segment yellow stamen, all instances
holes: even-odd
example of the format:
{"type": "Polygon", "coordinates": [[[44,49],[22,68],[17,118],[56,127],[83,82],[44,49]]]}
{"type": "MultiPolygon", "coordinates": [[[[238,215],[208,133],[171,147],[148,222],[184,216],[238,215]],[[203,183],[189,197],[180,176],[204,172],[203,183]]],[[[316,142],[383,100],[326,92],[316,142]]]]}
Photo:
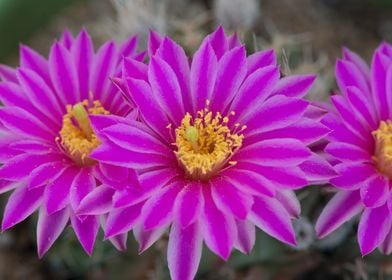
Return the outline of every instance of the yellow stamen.
{"type": "Polygon", "coordinates": [[[89,115],[103,114],[107,115],[110,111],[105,110],[99,101],[94,101],[92,106],[89,107],[89,101],[85,100],[73,106],[71,105],[67,105],[67,112],[63,117],[63,124],[60,133],[59,141],[61,145],[70,158],[77,164],[81,166],[91,165],[96,162],[88,157],[92,150],[99,146],[100,142],[94,133],[89,120],[89,115]]]}
{"type": "Polygon", "coordinates": [[[237,132],[236,127],[233,132],[228,126],[229,121],[229,117],[223,117],[218,111],[215,115],[206,108],[197,112],[197,117],[192,117],[188,112],[184,117],[179,127],[175,129],[177,150],[175,153],[180,164],[184,169],[187,176],[192,179],[201,180],[207,180],[218,173],[226,164],[231,165],[235,165],[236,161],[230,161],[231,157],[235,152],[242,145],[243,135],[237,132]]]}
{"type": "Polygon", "coordinates": [[[375,140],[375,148],[374,155],[372,158],[378,170],[382,173],[386,175],[390,178],[392,178],[392,121],[388,120],[389,121],[381,121],[378,129],[372,132],[373,136],[375,140]]]}

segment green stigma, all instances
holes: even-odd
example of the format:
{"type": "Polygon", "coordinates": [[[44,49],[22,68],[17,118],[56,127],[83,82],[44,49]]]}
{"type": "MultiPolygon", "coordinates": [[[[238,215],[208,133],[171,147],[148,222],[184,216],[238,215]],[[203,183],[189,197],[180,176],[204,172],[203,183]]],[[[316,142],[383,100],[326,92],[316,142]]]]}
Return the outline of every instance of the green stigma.
{"type": "Polygon", "coordinates": [[[186,139],[192,143],[192,144],[196,144],[198,140],[199,134],[197,129],[193,126],[190,126],[186,128],[186,133],[185,131],[186,137],[186,139]]]}
{"type": "Polygon", "coordinates": [[[87,139],[91,139],[90,138],[93,133],[90,123],[87,110],[86,109],[82,103],[79,103],[73,106],[73,111],[74,117],[78,123],[79,128],[82,130],[85,135],[87,139]]]}

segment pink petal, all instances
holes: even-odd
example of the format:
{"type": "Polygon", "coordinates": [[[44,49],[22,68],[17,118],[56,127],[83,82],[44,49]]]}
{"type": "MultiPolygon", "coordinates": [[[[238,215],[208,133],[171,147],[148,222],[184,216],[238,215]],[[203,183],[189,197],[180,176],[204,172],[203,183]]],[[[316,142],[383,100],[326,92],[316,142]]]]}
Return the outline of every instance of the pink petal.
{"type": "Polygon", "coordinates": [[[5,208],[2,223],[2,232],[9,228],[17,224],[25,219],[33,213],[39,206],[41,204],[44,190],[43,188],[39,188],[32,190],[28,190],[25,186],[21,186],[13,192],[9,198],[5,208]]]}
{"type": "Polygon", "coordinates": [[[359,163],[353,162],[355,163],[343,163],[339,164],[334,167],[337,172],[340,176],[330,179],[330,183],[339,188],[352,190],[357,189],[361,187],[363,182],[368,178],[378,173],[372,165],[363,163],[359,163]]]}
{"type": "Polygon", "coordinates": [[[63,46],[58,43],[54,43],[50,52],[49,57],[49,70],[52,82],[60,100],[62,100],[63,104],[75,104],[80,101],[79,86],[77,75],[76,67],[73,62],[72,57],[69,51],[63,46]]]}
{"type": "Polygon", "coordinates": [[[190,73],[190,69],[188,59],[183,48],[167,37],[165,37],[162,41],[160,46],[155,55],[158,56],[169,64],[176,75],[179,84],[183,99],[185,111],[189,112],[192,108],[191,103],[191,99],[189,96],[190,89],[189,81],[190,73]]]}
{"type": "Polygon", "coordinates": [[[217,178],[217,179],[210,182],[211,187],[211,191],[212,197],[216,206],[225,214],[229,216],[233,216],[241,220],[245,220],[253,204],[253,199],[251,195],[246,194],[242,192],[227,180],[221,178],[217,178]]]}
{"type": "Polygon", "coordinates": [[[371,87],[373,95],[373,100],[377,109],[378,114],[381,119],[387,119],[389,115],[388,104],[388,94],[386,91],[386,77],[388,68],[391,63],[391,59],[383,54],[379,51],[376,51],[373,57],[371,67],[371,87]]]}
{"type": "Polygon", "coordinates": [[[295,234],[292,225],[289,213],[286,210],[276,199],[267,197],[256,197],[253,205],[252,210],[249,216],[250,221],[262,230],[273,237],[285,243],[292,245],[296,245],[295,234]]]}
{"type": "Polygon", "coordinates": [[[108,216],[107,221],[105,227],[105,237],[108,238],[124,233],[130,230],[135,226],[138,221],[140,217],[141,211],[144,203],[140,203],[129,207],[111,210],[108,216]]]}
{"type": "Polygon", "coordinates": [[[275,196],[275,190],[272,183],[259,173],[254,172],[244,169],[230,168],[221,173],[221,174],[225,179],[233,183],[234,186],[240,191],[242,191],[251,195],[260,196],[260,195],[275,196]]]}
{"type": "Polygon", "coordinates": [[[127,248],[127,245],[128,233],[123,233],[125,234],[120,234],[109,238],[110,241],[116,249],[120,251],[125,252],[127,248]]]}
{"type": "Polygon", "coordinates": [[[26,154],[22,154],[14,157],[6,162],[0,169],[0,178],[4,180],[18,181],[27,177],[37,168],[46,163],[51,162],[58,162],[59,158],[51,155],[44,155],[26,154]]]}
{"type": "Polygon", "coordinates": [[[158,104],[152,92],[151,88],[147,82],[141,80],[126,78],[128,89],[130,93],[133,101],[136,105],[142,116],[144,120],[151,128],[165,139],[171,139],[169,135],[169,131],[167,128],[169,121],[166,115],[161,108],[160,104],[158,104]]]}
{"type": "Polygon", "coordinates": [[[258,142],[254,144],[249,145],[242,148],[237,152],[233,158],[233,160],[237,161],[256,162],[261,165],[268,166],[295,166],[303,162],[309,158],[312,154],[309,148],[306,147],[303,143],[298,140],[287,138],[280,139],[269,139],[258,142]]]}
{"type": "Polygon", "coordinates": [[[179,193],[176,199],[174,206],[176,219],[181,227],[185,228],[196,221],[199,217],[204,205],[204,199],[203,201],[202,191],[203,185],[193,182],[183,187],[179,193]]]}
{"type": "Polygon", "coordinates": [[[46,83],[48,85],[52,88],[51,78],[50,80],[48,63],[46,59],[34,50],[26,46],[22,45],[20,47],[20,63],[21,67],[30,69],[39,75],[46,83]]]}
{"type": "Polygon", "coordinates": [[[50,87],[46,83],[46,82],[33,71],[28,69],[19,68],[17,72],[19,83],[24,91],[27,97],[30,101],[36,108],[42,112],[50,119],[58,125],[57,129],[60,129],[60,124],[59,120],[63,118],[62,117],[65,112],[65,107],[61,107],[54,93],[50,87]]]}
{"type": "Polygon", "coordinates": [[[389,179],[381,175],[374,175],[363,182],[360,189],[361,198],[366,207],[375,208],[373,207],[378,207],[385,204],[387,200],[389,192],[389,179]]]}
{"type": "Polygon", "coordinates": [[[156,50],[158,49],[160,45],[162,40],[160,35],[156,32],[152,30],[151,29],[149,33],[148,44],[148,52],[150,57],[154,55],[155,55],[156,50]]]}
{"type": "Polygon", "coordinates": [[[223,29],[220,25],[216,30],[207,37],[211,45],[214,50],[215,54],[218,59],[218,60],[227,52],[228,48],[228,43],[223,29]]]}
{"type": "Polygon", "coordinates": [[[74,215],[71,215],[71,223],[75,233],[77,237],[87,254],[91,256],[93,249],[95,240],[98,232],[99,226],[98,218],[94,216],[88,216],[84,218],[83,217],[83,221],[74,215]]]}
{"type": "Polygon", "coordinates": [[[297,189],[305,186],[309,183],[306,179],[305,173],[299,168],[294,166],[289,168],[279,167],[271,167],[261,166],[254,163],[238,162],[236,167],[240,169],[244,169],[252,171],[258,173],[264,177],[269,181],[271,181],[272,185],[277,189],[297,189]]]}
{"type": "Polygon", "coordinates": [[[56,179],[46,186],[44,196],[44,204],[46,208],[48,215],[50,215],[58,211],[63,209],[67,206],[69,202],[70,190],[72,182],[77,173],[76,169],[70,167],[66,170],[56,179]]]}
{"type": "Polygon", "coordinates": [[[327,160],[321,156],[317,154],[313,153],[311,157],[304,162],[300,164],[300,168],[304,173],[306,178],[309,182],[316,183],[324,183],[329,180],[338,176],[335,170],[327,160]]]}
{"type": "Polygon", "coordinates": [[[390,230],[385,239],[379,246],[379,249],[383,254],[388,255],[392,252],[392,230],[390,230]]]}
{"type": "Polygon", "coordinates": [[[260,51],[252,54],[247,57],[248,65],[248,75],[253,72],[260,68],[268,66],[275,66],[276,64],[276,57],[275,53],[273,49],[269,49],[269,50],[260,51]]]}
{"type": "Polygon", "coordinates": [[[94,53],[93,43],[89,35],[85,29],[83,29],[76,38],[74,43],[71,49],[71,53],[73,58],[75,62],[76,69],[79,82],[80,92],[80,96],[81,100],[88,99],[89,97],[90,85],[89,87],[90,74],[90,70],[92,66],[93,57],[94,53]]]}
{"type": "Polygon", "coordinates": [[[176,181],[169,185],[168,185],[160,191],[156,193],[147,201],[143,207],[142,216],[141,218],[143,222],[145,230],[149,230],[155,228],[160,227],[167,224],[172,220],[173,216],[173,207],[177,196],[180,191],[184,186],[181,182],[176,181]]]}
{"type": "Polygon", "coordinates": [[[124,124],[118,124],[105,128],[102,132],[107,138],[120,147],[131,151],[143,153],[166,154],[171,154],[172,150],[167,147],[164,143],[153,135],[146,132],[140,129],[124,124]]]}
{"type": "Polygon", "coordinates": [[[332,156],[337,159],[344,162],[371,162],[371,155],[365,150],[360,147],[348,143],[340,142],[331,142],[326,146],[325,151],[332,156]]]}
{"type": "MultiPolygon", "coordinates": [[[[326,136],[330,131],[327,127],[311,119],[304,118],[294,123],[289,126],[274,130],[265,132],[260,135],[261,136],[256,138],[270,139],[273,138],[291,138],[296,139],[302,142],[307,145],[313,143],[318,140],[326,136]]],[[[247,137],[247,141],[251,141],[250,137],[247,137]]]]}
{"type": "Polygon", "coordinates": [[[235,94],[236,94],[246,75],[246,55],[245,48],[242,46],[233,49],[225,53],[219,61],[217,67],[217,74],[215,86],[211,100],[211,110],[215,112],[222,109],[227,107],[232,100],[235,94]]]}
{"type": "Polygon", "coordinates": [[[343,96],[338,96],[336,95],[331,97],[331,100],[340,116],[342,119],[345,126],[354,134],[358,137],[363,139],[363,140],[371,142],[372,141],[372,137],[369,130],[362,124],[358,117],[352,113],[352,110],[347,101],[343,96]]]}
{"type": "Polygon", "coordinates": [[[32,137],[42,139],[53,139],[55,132],[36,117],[30,113],[24,110],[17,107],[4,107],[0,109],[0,121],[6,128],[11,130],[17,133],[24,135],[28,137],[32,137]]]}
{"type": "Polygon", "coordinates": [[[49,162],[41,165],[33,170],[30,174],[27,181],[28,181],[28,188],[31,189],[43,186],[50,183],[63,173],[66,168],[66,167],[63,162],[55,161],[53,162],[49,162]]]}
{"type": "Polygon", "coordinates": [[[286,97],[282,95],[275,95],[268,99],[260,106],[259,110],[254,110],[254,113],[238,120],[242,124],[247,124],[247,130],[246,128],[247,135],[250,135],[277,129],[290,125],[298,121],[304,113],[308,105],[308,102],[302,99],[292,98],[286,97]]]}
{"type": "Polygon", "coordinates": [[[227,260],[234,245],[236,238],[236,226],[234,218],[230,215],[226,215],[219,210],[212,199],[210,187],[203,188],[205,205],[204,206],[204,214],[201,219],[201,227],[204,239],[209,249],[221,257],[222,259],[227,260]]]}
{"type": "Polygon", "coordinates": [[[390,213],[386,204],[377,208],[365,208],[360,221],[358,229],[358,240],[362,256],[365,256],[371,252],[384,241],[391,228],[391,222],[390,213]]]}
{"type": "Polygon", "coordinates": [[[250,254],[253,248],[255,243],[256,235],[255,227],[251,222],[247,221],[236,220],[237,228],[237,241],[236,239],[235,247],[243,253],[246,254],[250,254]]]}
{"type": "Polygon", "coordinates": [[[163,110],[167,113],[169,117],[175,126],[179,125],[181,120],[185,114],[182,98],[181,91],[176,75],[171,67],[168,63],[161,59],[155,56],[151,59],[148,72],[149,80],[153,94],[163,110]]]}
{"type": "Polygon", "coordinates": [[[338,59],[337,61],[335,70],[337,82],[342,92],[346,94],[346,88],[350,86],[354,86],[361,90],[362,92],[367,93],[369,92],[369,87],[367,82],[365,78],[355,64],[349,61],[345,60],[338,59]]]}
{"type": "Polygon", "coordinates": [[[141,188],[127,188],[120,191],[116,191],[113,197],[113,206],[116,208],[127,207],[133,205],[142,201],[152,195],[157,191],[165,187],[170,180],[171,180],[178,175],[174,169],[169,169],[165,168],[163,169],[159,169],[143,173],[139,176],[141,188]]]}
{"type": "Polygon", "coordinates": [[[37,249],[39,258],[41,258],[50,248],[60,235],[64,229],[69,219],[70,214],[68,208],[65,208],[51,215],[47,215],[46,210],[41,206],[39,214],[37,225],[37,249]]]}
{"type": "Polygon", "coordinates": [[[113,74],[117,61],[117,52],[115,44],[113,41],[108,41],[99,48],[93,61],[92,64],[90,76],[90,91],[92,91],[96,99],[102,102],[106,102],[109,97],[108,94],[110,86],[112,86],[109,79],[113,74]]]}
{"type": "Polygon", "coordinates": [[[2,64],[0,64],[0,80],[2,81],[6,81],[10,82],[17,83],[17,80],[16,73],[15,69],[6,65],[2,64]]]}
{"type": "Polygon", "coordinates": [[[137,241],[139,245],[139,253],[141,253],[148,249],[151,245],[155,243],[167,230],[167,226],[159,227],[155,229],[149,230],[143,230],[144,226],[140,225],[138,225],[133,230],[135,238],[137,241]]]}
{"type": "Polygon", "coordinates": [[[357,116],[361,116],[361,122],[372,130],[376,129],[378,126],[377,116],[374,111],[374,107],[369,105],[371,102],[370,98],[367,97],[365,93],[361,92],[358,88],[354,87],[347,87],[347,99],[351,105],[354,111],[353,113],[357,116]]]}
{"type": "Polygon", "coordinates": [[[210,99],[212,95],[214,87],[217,74],[217,66],[218,68],[217,58],[212,47],[208,41],[205,41],[196,52],[193,57],[191,66],[190,75],[190,85],[191,95],[194,101],[192,101],[195,111],[203,109],[206,105],[206,101],[210,99]]]}
{"type": "Polygon", "coordinates": [[[346,48],[343,48],[343,58],[353,63],[361,72],[364,78],[368,81],[370,80],[370,70],[368,64],[357,54],[353,52],[346,48]]]}
{"type": "Polygon", "coordinates": [[[156,154],[150,154],[135,152],[130,151],[119,147],[113,144],[109,143],[103,143],[90,154],[90,158],[92,158],[104,163],[134,169],[145,169],[153,167],[155,168],[160,166],[163,167],[173,166],[176,162],[174,160],[174,156],[172,153],[171,155],[165,154],[165,156],[156,154]],[[167,156],[171,156],[173,158],[168,158],[167,156]]]}
{"type": "Polygon", "coordinates": [[[255,110],[255,104],[261,104],[272,92],[273,88],[279,80],[279,69],[275,66],[268,66],[263,68],[258,69],[249,75],[244,81],[235,96],[230,108],[230,111],[234,111],[238,114],[233,117],[237,118],[241,118],[241,115],[245,115],[247,112],[255,110]]]}
{"type": "Polygon", "coordinates": [[[167,256],[171,279],[176,280],[193,280],[196,274],[201,257],[202,247],[202,237],[198,223],[195,223],[185,228],[175,222],[171,228],[169,239],[167,256]]]}
{"type": "Polygon", "coordinates": [[[315,226],[316,232],[319,238],[322,238],[328,235],[354,216],[358,214],[363,209],[363,205],[360,198],[359,191],[339,191],[328,203],[320,215],[315,226]]]}
{"type": "Polygon", "coordinates": [[[279,80],[274,90],[275,94],[281,94],[290,97],[304,97],[310,89],[314,82],[317,76],[313,75],[289,75],[279,80]]]}
{"type": "Polygon", "coordinates": [[[90,192],[96,188],[96,182],[94,176],[93,176],[91,168],[82,168],[78,173],[74,179],[71,186],[70,191],[70,203],[73,211],[75,211],[79,208],[80,204],[80,203],[90,192]]]}
{"type": "Polygon", "coordinates": [[[86,195],[80,203],[78,208],[76,211],[76,215],[99,215],[105,213],[109,211],[112,205],[112,197],[114,193],[113,189],[109,187],[104,185],[100,185],[95,188],[86,195]]]}
{"type": "Polygon", "coordinates": [[[282,205],[290,215],[293,218],[299,218],[301,207],[300,203],[296,196],[295,192],[291,190],[281,190],[277,192],[276,197],[276,198],[282,205]]]}

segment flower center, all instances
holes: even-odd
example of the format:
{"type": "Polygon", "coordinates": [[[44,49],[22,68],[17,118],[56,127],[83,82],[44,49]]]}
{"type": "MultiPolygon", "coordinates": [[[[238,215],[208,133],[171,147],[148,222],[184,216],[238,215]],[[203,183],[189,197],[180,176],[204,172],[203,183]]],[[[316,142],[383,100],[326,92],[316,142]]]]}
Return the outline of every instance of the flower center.
{"type": "Polygon", "coordinates": [[[378,170],[382,173],[386,175],[390,178],[392,178],[392,121],[388,120],[389,121],[381,121],[378,129],[372,132],[375,140],[375,150],[374,155],[372,158],[378,170]]]}
{"type": "MultiPolygon", "coordinates": [[[[197,112],[197,115],[194,119],[188,112],[183,118],[179,127],[175,129],[176,139],[175,145],[177,148],[176,155],[179,162],[185,171],[187,176],[192,179],[199,180],[207,180],[216,174],[227,164],[232,165],[237,163],[230,160],[231,156],[241,147],[244,136],[241,133],[246,127],[235,123],[233,131],[228,127],[229,118],[222,116],[219,112],[214,114],[206,108],[197,112]]],[[[233,111],[230,115],[234,115],[233,111]]]]}
{"type": "Polygon", "coordinates": [[[96,162],[88,157],[92,150],[99,146],[100,142],[93,131],[89,119],[89,114],[93,115],[100,114],[110,114],[109,111],[105,110],[99,101],[93,101],[92,106],[89,106],[89,101],[85,100],[84,101],[72,106],[73,105],[66,105],[67,112],[63,117],[63,122],[59,137],[55,140],[60,141],[61,146],[71,159],[77,164],[81,166],[87,166],[92,165],[96,162]]]}

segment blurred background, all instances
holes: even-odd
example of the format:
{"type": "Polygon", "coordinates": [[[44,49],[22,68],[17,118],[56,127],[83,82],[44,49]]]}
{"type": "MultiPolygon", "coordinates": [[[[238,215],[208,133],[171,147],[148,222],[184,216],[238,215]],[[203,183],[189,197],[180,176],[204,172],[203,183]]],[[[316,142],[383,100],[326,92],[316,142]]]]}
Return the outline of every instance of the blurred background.
{"type": "MultiPolygon", "coordinates": [[[[120,41],[136,33],[140,33],[140,47],[145,47],[148,29],[153,29],[162,34],[168,34],[185,47],[189,55],[198,47],[203,37],[220,24],[229,32],[236,31],[247,46],[249,53],[266,48],[274,48],[277,53],[283,74],[296,73],[318,73],[319,77],[309,96],[313,100],[328,100],[329,93],[336,87],[333,75],[335,59],[340,56],[342,46],[348,47],[370,61],[373,50],[383,40],[392,41],[392,0],[183,0],[0,0],[0,62],[18,66],[18,43],[27,44],[46,56],[54,38],[59,38],[65,27],[75,34],[84,26],[88,29],[97,45],[110,38],[120,41]]],[[[225,263],[204,249],[197,279],[317,279],[392,279],[392,259],[376,252],[364,258],[360,256],[356,239],[357,220],[352,221],[324,240],[316,241],[312,227],[322,207],[332,194],[332,190],[327,186],[309,188],[298,193],[303,206],[302,216],[295,224],[298,235],[298,249],[282,245],[259,231],[255,248],[248,257],[234,251],[229,261],[225,263]]],[[[128,250],[124,253],[117,252],[109,243],[103,242],[101,233],[91,258],[86,255],[77,241],[71,229],[67,229],[42,261],[37,258],[35,240],[35,220],[31,219],[0,235],[0,279],[169,279],[166,263],[166,240],[162,240],[142,255],[137,255],[137,245],[131,235],[128,241],[128,250]]]]}

